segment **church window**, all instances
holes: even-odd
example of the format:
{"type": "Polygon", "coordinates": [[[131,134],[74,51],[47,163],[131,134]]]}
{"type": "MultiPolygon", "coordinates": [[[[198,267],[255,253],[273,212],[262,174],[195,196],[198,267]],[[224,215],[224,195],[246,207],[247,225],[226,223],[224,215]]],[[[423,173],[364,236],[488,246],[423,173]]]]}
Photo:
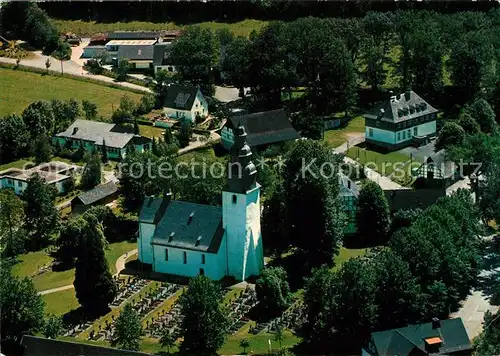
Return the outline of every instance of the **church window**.
{"type": "Polygon", "coordinates": [[[168,249],[165,249],[165,261],[168,261],[168,249]]]}
{"type": "Polygon", "coordinates": [[[201,264],[205,264],[205,254],[202,254],[201,257],[201,264]]]}
{"type": "Polygon", "coordinates": [[[234,196],[233,194],[232,199],[233,204],[236,204],[237,200],[237,196],[235,194],[234,196]]]}
{"type": "Polygon", "coordinates": [[[187,264],[187,253],[185,250],[183,253],[183,263],[186,264],[187,264]]]}

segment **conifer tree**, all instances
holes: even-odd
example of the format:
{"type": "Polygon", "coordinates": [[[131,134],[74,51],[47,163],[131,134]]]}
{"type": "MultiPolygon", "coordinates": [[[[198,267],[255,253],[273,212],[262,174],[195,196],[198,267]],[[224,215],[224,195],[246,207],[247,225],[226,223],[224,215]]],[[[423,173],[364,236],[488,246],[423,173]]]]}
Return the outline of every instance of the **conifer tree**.
{"type": "Polygon", "coordinates": [[[115,326],[115,331],[113,337],[112,345],[117,346],[121,349],[133,351],[139,351],[140,347],[140,338],[145,334],[141,324],[141,320],[137,312],[133,309],[131,304],[126,304],[116,321],[115,326]]]}
{"type": "Polygon", "coordinates": [[[105,165],[108,161],[108,157],[106,144],[104,139],[103,138],[102,153],[102,161],[105,165]]]}
{"type": "Polygon", "coordinates": [[[390,226],[390,213],[387,201],[383,191],[377,183],[371,181],[366,183],[366,184],[361,190],[358,202],[357,218],[358,232],[361,238],[365,244],[378,244],[385,241],[388,237],[390,226]]]}

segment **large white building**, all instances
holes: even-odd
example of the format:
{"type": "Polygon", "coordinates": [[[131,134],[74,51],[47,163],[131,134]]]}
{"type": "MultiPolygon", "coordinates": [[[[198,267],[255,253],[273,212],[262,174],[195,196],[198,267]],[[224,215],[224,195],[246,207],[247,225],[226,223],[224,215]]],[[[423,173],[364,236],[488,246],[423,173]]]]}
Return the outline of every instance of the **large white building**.
{"type": "Polygon", "coordinates": [[[138,258],[141,263],[151,265],[153,271],[180,276],[191,277],[203,274],[216,281],[226,276],[233,277],[240,282],[251,276],[259,275],[264,265],[260,218],[260,186],[256,181],[257,170],[251,160],[252,152],[246,141],[245,129],[241,126],[236,129],[235,142],[228,174],[228,189],[222,192],[222,207],[197,204],[171,200],[169,196],[158,198],[150,197],[146,198],[139,217],[138,258]]]}
{"type": "Polygon", "coordinates": [[[438,110],[430,105],[412,90],[405,93],[393,96],[388,100],[382,103],[371,112],[364,115],[365,119],[365,134],[367,143],[388,150],[396,150],[414,144],[419,145],[428,142],[430,138],[436,135],[436,123],[438,110]]]}

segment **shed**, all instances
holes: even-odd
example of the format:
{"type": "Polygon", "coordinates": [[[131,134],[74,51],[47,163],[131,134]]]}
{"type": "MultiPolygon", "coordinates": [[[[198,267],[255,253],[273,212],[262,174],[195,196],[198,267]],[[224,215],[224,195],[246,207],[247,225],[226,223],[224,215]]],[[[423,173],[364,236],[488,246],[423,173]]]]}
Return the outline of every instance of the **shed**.
{"type": "Polygon", "coordinates": [[[115,200],[118,194],[118,188],[116,184],[112,181],[99,185],[92,189],[83,193],[76,197],[71,201],[72,213],[77,214],[82,213],[89,209],[90,207],[98,205],[103,205],[115,200]]]}

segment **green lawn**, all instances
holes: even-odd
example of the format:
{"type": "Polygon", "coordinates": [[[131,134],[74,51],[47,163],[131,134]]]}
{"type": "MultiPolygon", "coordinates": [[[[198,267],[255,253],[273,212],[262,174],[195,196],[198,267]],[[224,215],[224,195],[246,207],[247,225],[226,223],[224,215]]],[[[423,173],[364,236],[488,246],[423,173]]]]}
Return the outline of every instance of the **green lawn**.
{"type": "Polygon", "coordinates": [[[153,126],[143,125],[138,125],[139,127],[139,134],[145,137],[151,138],[155,137],[156,138],[160,137],[163,138],[163,135],[166,129],[162,128],[153,126]]]}
{"type": "Polygon", "coordinates": [[[368,248],[354,249],[350,249],[343,247],[340,248],[339,254],[334,257],[334,267],[331,269],[335,271],[339,269],[343,263],[352,258],[353,258],[366,255],[369,250],[368,248]]]}
{"type": "MultiPolygon", "coordinates": [[[[22,159],[20,160],[19,160],[2,165],[0,165],[0,171],[6,170],[12,168],[17,168],[21,169],[28,163],[33,163],[27,160],[22,159]]],[[[1,107],[0,105],[0,110],[2,110],[1,107]]],[[[1,83],[1,78],[0,81],[1,83]]]]}
{"type": "MultiPolygon", "coordinates": [[[[61,287],[67,285],[72,284],[74,279],[74,269],[70,269],[62,272],[48,272],[41,275],[37,276],[32,279],[36,289],[40,291],[61,287]]],[[[20,276],[30,276],[42,266],[52,261],[52,258],[47,255],[44,251],[39,251],[20,256],[20,262],[13,267],[13,274],[20,276]]],[[[109,269],[112,274],[116,273],[116,269],[115,265],[117,258],[126,252],[134,249],[137,245],[133,242],[125,242],[112,243],[106,251],[106,257],[109,267],[109,269]]]]}
{"type": "Polygon", "coordinates": [[[60,316],[65,314],[70,311],[78,308],[79,306],[78,300],[76,298],[74,289],[70,289],[58,292],[44,295],[42,297],[45,302],[45,314],[54,314],[60,316]]]}
{"type": "Polygon", "coordinates": [[[400,167],[402,163],[406,162],[411,158],[404,154],[398,152],[382,153],[377,152],[366,149],[361,148],[357,146],[354,146],[349,148],[349,149],[346,153],[347,156],[355,160],[357,160],[362,164],[366,165],[367,167],[375,170],[383,175],[390,175],[394,170],[396,168],[400,167]]]}
{"type": "Polygon", "coordinates": [[[54,99],[67,100],[73,98],[79,101],[84,100],[94,101],[98,105],[99,114],[105,117],[110,117],[114,104],[114,108],[118,107],[121,99],[125,94],[134,100],[139,100],[141,95],[129,91],[112,88],[106,86],[58,76],[48,75],[43,75],[36,73],[0,68],[0,88],[2,88],[2,96],[0,100],[0,116],[4,116],[8,114],[15,113],[19,114],[31,103],[37,100],[50,100],[54,99]]]}
{"type": "MultiPolygon", "coordinates": [[[[53,21],[56,26],[62,33],[71,32],[75,33],[81,36],[86,36],[104,32],[119,31],[137,31],[142,30],[146,31],[169,30],[182,29],[183,27],[172,22],[166,23],[158,23],[134,21],[128,22],[100,23],[93,21],[88,22],[86,21],[58,20],[54,19],[53,21]]],[[[219,29],[228,28],[231,32],[237,36],[243,36],[248,37],[253,30],[259,30],[268,23],[267,21],[253,20],[249,19],[243,21],[231,23],[209,22],[203,22],[198,24],[199,26],[211,29],[215,31],[219,29]]]]}
{"type": "Polygon", "coordinates": [[[342,145],[354,136],[358,136],[355,134],[363,133],[365,130],[365,124],[363,116],[357,116],[350,121],[345,127],[337,129],[332,129],[324,132],[324,139],[328,146],[332,148],[335,148],[342,145]]]}

